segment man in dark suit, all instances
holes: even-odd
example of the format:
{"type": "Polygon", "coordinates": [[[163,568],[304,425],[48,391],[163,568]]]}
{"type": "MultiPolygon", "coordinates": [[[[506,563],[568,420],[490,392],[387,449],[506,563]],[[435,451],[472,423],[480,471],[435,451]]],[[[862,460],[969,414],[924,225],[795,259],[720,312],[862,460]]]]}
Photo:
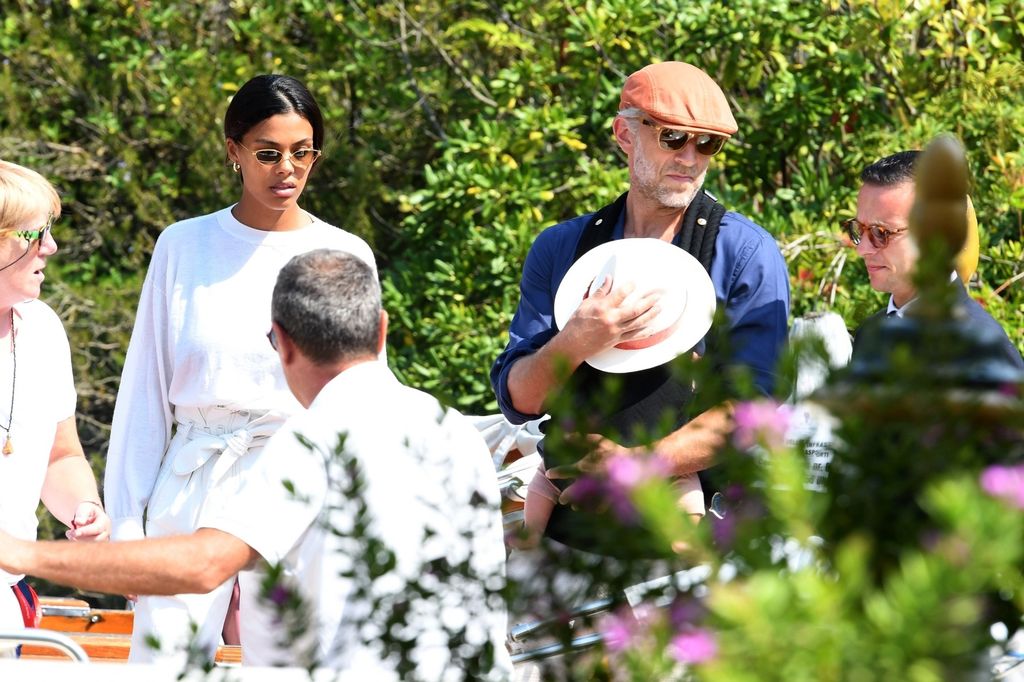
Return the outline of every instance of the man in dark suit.
{"type": "MultiPolygon", "coordinates": [[[[887,307],[864,321],[855,334],[853,355],[857,355],[857,342],[862,330],[889,315],[903,316],[915,304],[917,291],[913,276],[919,253],[917,246],[908,231],[910,214],[915,200],[914,166],[921,151],[903,151],[879,160],[864,169],[860,176],[862,182],[857,201],[857,216],[843,224],[866,266],[872,289],[891,294],[887,307]]],[[[951,283],[956,289],[959,304],[969,317],[972,328],[1001,338],[1001,353],[1015,367],[1024,368],[1024,362],[1019,351],[1007,336],[1005,331],[979,303],[968,295],[958,274],[950,272],[951,283]]]]}

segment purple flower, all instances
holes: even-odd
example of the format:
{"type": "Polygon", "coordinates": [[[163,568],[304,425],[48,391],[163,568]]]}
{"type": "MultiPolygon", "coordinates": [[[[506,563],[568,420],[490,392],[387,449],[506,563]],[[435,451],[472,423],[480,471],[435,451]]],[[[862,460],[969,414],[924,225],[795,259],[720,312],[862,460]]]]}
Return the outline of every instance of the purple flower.
{"type": "Polygon", "coordinates": [[[678,661],[685,664],[700,664],[714,659],[717,654],[718,648],[717,643],[712,633],[702,628],[695,628],[676,635],[670,643],[670,653],[678,661]]]}
{"type": "Polygon", "coordinates": [[[679,631],[701,620],[705,615],[706,610],[702,604],[694,598],[687,595],[684,595],[677,598],[672,604],[669,610],[669,622],[673,630],[679,631]]]}
{"type": "Polygon", "coordinates": [[[630,494],[633,488],[643,480],[645,475],[642,464],[638,458],[622,455],[617,455],[610,458],[607,465],[607,486],[605,492],[608,504],[620,521],[629,524],[635,523],[638,518],[637,510],[632,502],[630,494]]]}
{"type": "Polygon", "coordinates": [[[1004,383],[998,387],[998,392],[1004,396],[1012,398],[1019,397],[1021,390],[1019,384],[1009,383],[1004,383]]]}
{"type": "Polygon", "coordinates": [[[607,463],[607,474],[610,482],[614,485],[627,489],[631,489],[649,480],[656,479],[664,479],[670,475],[672,470],[670,463],[659,455],[655,454],[650,456],[620,455],[611,456],[607,463]]]}
{"type": "Polygon", "coordinates": [[[268,596],[269,600],[279,607],[282,606],[290,600],[291,594],[288,588],[280,584],[276,584],[270,591],[268,596]]]}
{"type": "Polygon", "coordinates": [[[980,476],[980,485],[985,492],[994,497],[1002,498],[1020,509],[1024,509],[1024,465],[1008,466],[994,465],[985,469],[980,476]]]}
{"type": "Polygon", "coordinates": [[[644,476],[644,470],[641,462],[639,458],[622,455],[615,455],[608,460],[607,467],[607,472],[609,481],[618,487],[631,489],[641,482],[644,476]]]}
{"type": "Polygon", "coordinates": [[[623,523],[629,525],[637,524],[639,516],[636,508],[632,501],[628,490],[615,486],[610,486],[606,494],[609,506],[617,518],[623,523]]]}
{"type": "Polygon", "coordinates": [[[623,523],[635,523],[639,516],[631,498],[636,487],[650,480],[667,480],[671,472],[671,466],[666,460],[657,455],[645,457],[625,455],[614,455],[607,461],[607,488],[606,493],[609,505],[623,523]]]}
{"type": "Polygon", "coordinates": [[[603,497],[605,493],[603,482],[592,476],[584,475],[577,479],[573,485],[573,490],[570,496],[576,501],[585,503],[603,497]]]}
{"type": "Polygon", "coordinates": [[[632,607],[632,615],[638,624],[646,624],[648,627],[660,625],[664,620],[665,613],[663,609],[658,607],[648,602],[644,602],[632,607]]]}
{"type": "Polygon", "coordinates": [[[719,519],[712,517],[710,518],[712,539],[715,545],[724,550],[730,549],[735,541],[737,533],[737,524],[736,515],[727,513],[723,518],[719,519]]]}
{"type": "Polygon", "coordinates": [[[783,446],[793,410],[790,405],[781,405],[769,399],[738,403],[734,410],[735,429],[732,440],[738,449],[747,450],[758,444],[770,449],[776,449],[783,446]]]}
{"type": "Polygon", "coordinates": [[[731,483],[725,487],[723,492],[726,500],[733,504],[741,501],[746,497],[746,489],[742,485],[735,483],[731,483]]]}
{"type": "Polygon", "coordinates": [[[628,649],[633,640],[636,630],[636,623],[631,614],[626,611],[619,611],[603,615],[598,627],[603,636],[605,648],[611,653],[620,653],[628,649]]]}

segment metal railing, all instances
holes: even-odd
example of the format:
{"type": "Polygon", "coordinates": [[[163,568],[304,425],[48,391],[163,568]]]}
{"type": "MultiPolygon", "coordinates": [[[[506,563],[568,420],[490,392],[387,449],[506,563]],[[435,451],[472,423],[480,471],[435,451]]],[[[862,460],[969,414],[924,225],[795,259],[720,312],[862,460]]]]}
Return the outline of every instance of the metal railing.
{"type": "Polygon", "coordinates": [[[601,642],[603,636],[599,633],[592,633],[571,640],[567,645],[557,642],[526,651],[512,654],[511,659],[514,664],[529,662],[566,654],[566,653],[584,650],[595,646],[601,642]]]}
{"type": "Polygon", "coordinates": [[[32,644],[54,648],[62,651],[75,661],[85,663],[89,663],[89,657],[80,645],[64,634],[48,630],[29,628],[14,630],[0,630],[0,643],[10,643],[15,645],[32,644]]]}
{"type": "MultiPolygon", "coordinates": [[[[520,643],[532,636],[548,631],[557,625],[561,625],[565,623],[564,617],[551,619],[516,625],[509,630],[508,637],[511,642],[520,643]]],[[[570,615],[569,619],[585,618],[611,609],[614,604],[612,599],[599,599],[583,605],[573,610],[570,615]]]]}
{"type": "MultiPolygon", "coordinates": [[[[587,633],[568,642],[554,642],[530,649],[513,653],[511,657],[514,664],[544,659],[590,648],[601,643],[603,638],[601,633],[587,633]]],[[[520,624],[511,628],[508,633],[508,643],[513,646],[520,645],[526,640],[537,635],[544,634],[557,626],[565,624],[565,618],[555,618],[535,622],[520,624]]],[[[570,619],[586,618],[610,609],[615,603],[610,599],[599,599],[580,606],[572,611],[570,619]]]]}

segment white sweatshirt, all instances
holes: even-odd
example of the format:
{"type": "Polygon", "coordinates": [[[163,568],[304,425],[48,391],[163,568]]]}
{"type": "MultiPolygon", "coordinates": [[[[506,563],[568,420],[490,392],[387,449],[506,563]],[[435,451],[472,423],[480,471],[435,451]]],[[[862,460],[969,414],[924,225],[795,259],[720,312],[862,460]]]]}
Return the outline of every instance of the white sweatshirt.
{"type": "Polygon", "coordinates": [[[145,279],[115,406],[104,483],[105,505],[113,524],[113,538],[120,540],[143,538],[143,513],[153,490],[162,458],[170,440],[176,407],[223,407],[241,410],[276,410],[288,415],[302,409],[286,385],[277,355],[265,337],[271,326],[271,296],[278,272],[293,256],[319,248],[341,249],[359,257],[376,270],[372,252],[363,239],[314,218],[310,225],[295,231],[271,232],[249,228],[236,220],[229,207],[212,214],[174,223],[160,235],[145,279]]]}

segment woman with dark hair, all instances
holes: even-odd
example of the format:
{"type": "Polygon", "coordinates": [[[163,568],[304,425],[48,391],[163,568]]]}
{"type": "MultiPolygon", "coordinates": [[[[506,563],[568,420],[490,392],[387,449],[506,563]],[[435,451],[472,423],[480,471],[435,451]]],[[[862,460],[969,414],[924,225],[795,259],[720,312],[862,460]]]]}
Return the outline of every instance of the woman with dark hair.
{"type": "MultiPolygon", "coordinates": [[[[59,318],[39,297],[47,261],[58,249],[50,231],[62,208],[54,187],[35,171],[0,160],[0,528],[16,537],[35,540],[37,529],[36,511],[41,500],[53,515],[70,528],[65,535],[71,540],[106,540],[111,526],[103,509],[91,467],[85,457],[75,422],[76,397],[68,339],[59,318]]],[[[0,571],[0,630],[37,626],[38,601],[23,577],[0,571]]],[[[10,656],[11,651],[0,643],[0,657],[10,656]]]]}
{"type": "MultiPolygon", "coordinates": [[[[265,336],[270,327],[270,299],[277,273],[292,256],[318,248],[340,249],[358,256],[376,271],[372,251],[362,239],[323,222],[299,207],[298,201],[321,152],[324,136],[322,117],[314,98],[300,81],[286,76],[262,74],[245,83],[230,102],[224,121],[227,158],[242,184],[238,203],[214,213],[173,224],[160,235],[146,276],[115,407],[105,479],[105,494],[116,541],[193,532],[201,508],[209,509],[232,496],[239,486],[237,461],[259,451],[282,421],[301,408],[288,389],[276,354],[265,336]]],[[[144,661],[169,658],[180,664],[190,650],[213,659],[234,584],[232,579],[205,595],[183,595],[171,598],[142,596],[137,602],[130,661],[144,661]]],[[[247,628],[246,601],[257,597],[258,582],[240,575],[243,642],[247,628]]]]}

